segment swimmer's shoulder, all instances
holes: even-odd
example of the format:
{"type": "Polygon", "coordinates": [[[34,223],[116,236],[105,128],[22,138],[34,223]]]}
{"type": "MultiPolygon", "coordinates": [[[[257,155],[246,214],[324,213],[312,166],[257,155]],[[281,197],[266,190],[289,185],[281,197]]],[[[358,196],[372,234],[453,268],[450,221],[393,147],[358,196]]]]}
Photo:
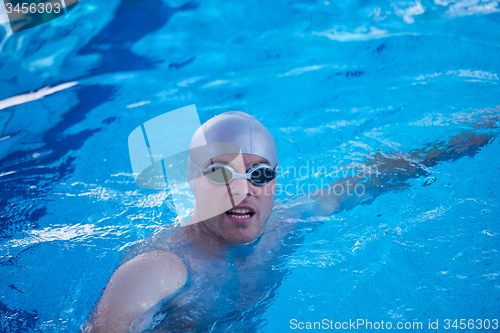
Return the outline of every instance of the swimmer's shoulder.
{"type": "Polygon", "coordinates": [[[127,265],[126,269],[133,278],[136,273],[134,272],[140,272],[137,276],[149,282],[156,282],[157,279],[163,280],[168,277],[170,280],[170,284],[178,288],[182,287],[186,282],[187,278],[187,270],[182,260],[175,254],[166,249],[160,248],[139,255],[128,262],[123,266],[127,265]]]}
{"type": "Polygon", "coordinates": [[[163,300],[176,292],[186,284],[188,274],[183,261],[175,254],[163,249],[156,249],[141,254],[128,261],[117,269],[110,279],[97,308],[97,322],[99,327],[105,331],[108,329],[113,330],[117,327],[127,329],[134,320],[150,310],[163,300]]]}

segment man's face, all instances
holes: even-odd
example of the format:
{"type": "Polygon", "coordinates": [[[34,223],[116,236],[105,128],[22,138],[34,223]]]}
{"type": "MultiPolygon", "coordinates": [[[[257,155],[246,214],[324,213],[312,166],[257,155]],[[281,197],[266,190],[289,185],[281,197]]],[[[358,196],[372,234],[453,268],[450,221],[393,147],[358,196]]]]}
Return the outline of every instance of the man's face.
{"type": "MultiPolygon", "coordinates": [[[[261,235],[273,208],[276,185],[276,179],[262,186],[257,186],[251,183],[246,179],[234,179],[229,183],[230,191],[226,185],[219,185],[215,184],[202,175],[196,180],[195,193],[202,191],[203,195],[197,197],[195,214],[203,210],[203,206],[210,205],[209,209],[224,213],[202,220],[205,227],[219,239],[228,243],[241,244],[250,242],[261,235]],[[231,198],[235,205],[231,210],[231,198]]],[[[245,173],[252,166],[263,163],[270,165],[269,161],[257,155],[243,154],[226,154],[214,158],[213,163],[222,163],[231,165],[238,173],[245,173]]],[[[205,167],[210,166],[209,162],[205,167]]]]}

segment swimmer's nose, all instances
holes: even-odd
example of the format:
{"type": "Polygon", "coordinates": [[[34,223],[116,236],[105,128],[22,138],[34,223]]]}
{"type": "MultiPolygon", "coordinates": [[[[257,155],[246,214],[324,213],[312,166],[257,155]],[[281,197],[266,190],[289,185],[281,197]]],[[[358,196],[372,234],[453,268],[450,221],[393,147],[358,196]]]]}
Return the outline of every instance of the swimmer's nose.
{"type": "Polygon", "coordinates": [[[231,192],[234,197],[241,197],[243,200],[248,194],[251,186],[249,186],[250,182],[246,179],[234,179],[230,184],[231,192]]]}

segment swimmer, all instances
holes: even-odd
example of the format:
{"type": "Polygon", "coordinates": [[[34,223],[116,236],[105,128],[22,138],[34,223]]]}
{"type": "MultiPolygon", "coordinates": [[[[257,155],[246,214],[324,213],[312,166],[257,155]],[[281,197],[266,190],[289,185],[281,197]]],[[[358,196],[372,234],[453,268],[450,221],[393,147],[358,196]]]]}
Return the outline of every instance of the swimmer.
{"type": "Polygon", "coordinates": [[[491,140],[492,136],[470,133],[454,138],[450,141],[410,152],[407,156],[376,154],[366,165],[382,171],[381,176],[367,182],[365,177],[354,177],[339,180],[330,185],[331,190],[337,184],[355,185],[363,180],[367,190],[360,196],[340,196],[328,191],[308,196],[311,200],[296,199],[291,209],[277,208],[273,212],[278,156],[275,142],[270,132],[253,117],[242,112],[228,112],[210,119],[193,135],[192,148],[204,138],[208,146],[214,145],[209,157],[193,148],[190,152],[189,175],[196,200],[192,223],[148,238],[138,252],[131,253],[111,277],[97,306],[83,330],[87,332],[137,332],[149,329],[154,332],[220,331],[231,326],[231,331],[249,330],[249,327],[234,327],[247,315],[245,311],[267,297],[271,297],[283,279],[287,269],[275,269],[276,259],[285,257],[296,249],[301,242],[296,223],[289,223],[304,213],[323,216],[350,209],[358,204],[369,202],[386,191],[405,187],[408,179],[426,175],[428,168],[442,161],[473,155],[491,140]],[[221,142],[235,143],[242,153],[230,152],[226,149],[215,149],[215,145],[221,142]],[[213,214],[224,207],[223,213],[213,214]]]}

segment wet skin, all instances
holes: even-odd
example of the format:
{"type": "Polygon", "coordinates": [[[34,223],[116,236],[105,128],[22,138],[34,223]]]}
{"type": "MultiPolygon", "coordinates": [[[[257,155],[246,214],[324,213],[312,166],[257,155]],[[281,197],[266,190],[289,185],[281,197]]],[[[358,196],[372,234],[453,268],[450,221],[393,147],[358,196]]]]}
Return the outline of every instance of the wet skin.
{"type": "MultiPolygon", "coordinates": [[[[255,185],[246,179],[234,179],[227,186],[215,184],[207,178],[200,175],[197,179],[195,185],[195,193],[203,193],[197,196],[194,215],[200,210],[200,206],[216,206],[218,214],[191,226],[187,229],[187,234],[195,238],[198,242],[211,244],[210,248],[217,248],[225,244],[244,244],[252,241],[262,234],[273,208],[276,185],[276,179],[262,186],[255,185]],[[235,203],[234,209],[242,209],[249,211],[248,215],[240,213],[229,214],[227,208],[232,207],[231,203],[235,203]],[[204,197],[208,200],[199,201],[204,197]]],[[[253,166],[263,163],[270,165],[268,161],[260,156],[245,154],[238,155],[232,154],[225,154],[214,158],[204,166],[209,167],[211,163],[222,163],[230,165],[239,173],[244,173],[253,166]]]]}
{"type": "MultiPolygon", "coordinates": [[[[223,212],[195,224],[173,230],[168,236],[151,239],[149,243],[155,243],[150,251],[141,253],[125,263],[113,274],[98,306],[92,332],[99,332],[136,330],[143,327],[150,319],[161,303],[168,299],[168,316],[163,323],[168,325],[168,330],[192,328],[216,321],[238,307],[242,310],[249,307],[263,297],[268,289],[270,279],[269,260],[276,257],[279,241],[286,228],[277,228],[275,222],[268,226],[268,231],[264,236],[267,222],[273,209],[276,179],[262,186],[253,185],[246,179],[236,179],[230,182],[231,189],[230,194],[238,204],[231,209],[245,209],[245,214],[239,211],[223,212]],[[212,304],[221,289],[225,292],[225,306],[210,310],[205,304],[212,304]],[[208,315],[207,321],[197,315],[190,320],[186,319],[185,312],[194,313],[201,304],[202,308],[197,313],[208,315]],[[281,232],[268,232],[277,229],[281,232]]],[[[208,193],[212,201],[204,204],[224,207],[229,199],[226,186],[215,184],[202,175],[196,180],[195,191],[202,189],[204,193],[208,193]]],[[[242,154],[239,162],[232,165],[238,173],[244,173],[255,164],[270,163],[264,158],[254,155],[242,154]]],[[[225,163],[234,160],[234,156],[223,155],[215,158],[213,162],[225,163]]],[[[198,202],[198,196],[194,214],[196,215],[198,202]]]]}
{"type": "MultiPolygon", "coordinates": [[[[160,324],[155,328],[155,332],[169,331],[180,332],[190,329],[206,332],[211,325],[218,331],[229,325],[242,325],[237,331],[251,331],[254,327],[251,321],[239,320],[235,318],[244,314],[247,309],[254,307],[253,311],[259,312],[256,305],[271,291],[277,289],[287,272],[287,269],[272,269],[285,259],[283,255],[292,252],[301,242],[299,237],[294,237],[293,242],[281,242],[290,232],[291,224],[283,225],[280,219],[271,217],[263,233],[249,244],[232,244],[211,240],[206,242],[206,229],[201,225],[197,227],[193,226],[178,229],[163,240],[168,245],[168,249],[182,259],[189,274],[187,283],[176,295],[165,302],[159,313],[165,316],[160,324]]],[[[273,297],[271,292],[267,297],[273,297]]],[[[265,307],[265,301],[260,304],[265,307]]]]}
{"type": "MultiPolygon", "coordinates": [[[[229,314],[237,315],[264,297],[273,283],[268,282],[282,280],[269,275],[283,275],[269,269],[271,260],[277,257],[280,248],[278,239],[284,236],[285,228],[277,228],[277,220],[273,219],[266,225],[273,209],[276,180],[262,186],[257,186],[244,179],[236,179],[231,182],[231,194],[238,203],[234,208],[248,210],[250,214],[235,213],[231,215],[228,211],[195,224],[176,230],[163,240],[168,246],[168,250],[182,259],[189,273],[187,285],[179,294],[164,305],[160,312],[167,315],[155,330],[161,331],[166,329],[170,331],[190,329],[204,330],[216,322],[223,326],[222,320],[229,314]],[[221,298],[225,300],[214,306],[214,301],[221,298]]],[[[243,154],[243,164],[233,163],[236,172],[243,173],[255,164],[270,163],[264,158],[254,155],[243,154]]],[[[196,187],[200,186],[208,193],[227,192],[225,186],[215,184],[202,175],[196,182],[196,187]]],[[[228,154],[214,158],[213,162],[231,164],[235,157],[228,154]]],[[[224,200],[221,194],[217,197],[219,201],[224,200]]]]}

